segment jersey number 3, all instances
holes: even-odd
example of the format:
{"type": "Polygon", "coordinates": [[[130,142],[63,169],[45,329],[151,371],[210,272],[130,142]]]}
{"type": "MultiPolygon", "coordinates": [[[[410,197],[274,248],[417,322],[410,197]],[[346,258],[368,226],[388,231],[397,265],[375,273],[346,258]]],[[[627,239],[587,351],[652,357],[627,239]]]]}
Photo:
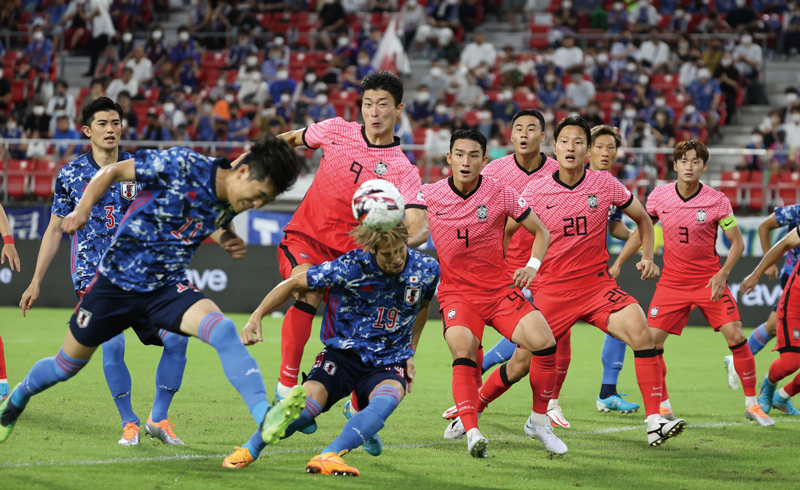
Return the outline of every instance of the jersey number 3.
{"type": "Polygon", "coordinates": [[[376,322],[372,325],[374,329],[375,328],[384,328],[388,330],[392,330],[395,328],[398,315],[398,310],[394,308],[390,308],[378,307],[378,316],[376,322]],[[385,317],[385,323],[384,320],[384,315],[385,317]]]}
{"type": "Polygon", "coordinates": [[[105,209],[107,213],[106,217],[107,221],[106,220],[106,225],[108,229],[113,229],[115,226],[115,219],[113,214],[114,210],[114,206],[105,206],[104,210],[105,209]]]}

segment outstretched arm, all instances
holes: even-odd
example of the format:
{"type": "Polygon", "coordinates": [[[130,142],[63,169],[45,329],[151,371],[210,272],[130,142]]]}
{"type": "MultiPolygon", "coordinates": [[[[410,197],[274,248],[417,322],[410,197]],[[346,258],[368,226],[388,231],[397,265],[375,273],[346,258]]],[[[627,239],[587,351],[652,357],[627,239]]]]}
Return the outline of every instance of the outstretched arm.
{"type": "Polygon", "coordinates": [[[97,172],[86,188],[79,202],[73,211],[64,218],[62,226],[64,232],[73,235],[79,230],[84,228],[88,220],[89,215],[93,206],[108,190],[114,183],[122,181],[132,181],[136,179],[134,159],[129,159],[124,161],[108,165],[97,172]]]}
{"type": "Polygon", "coordinates": [[[240,338],[245,345],[251,345],[263,341],[262,334],[262,319],[268,314],[290,299],[294,294],[310,290],[306,277],[306,271],[303,271],[285,280],[276,286],[264,299],[259,306],[253,313],[248,321],[247,325],[243,328],[240,334],[240,338]],[[256,338],[252,338],[255,334],[256,338]]]}
{"type": "Polygon", "coordinates": [[[772,247],[764,256],[754,271],[744,279],[740,285],[740,294],[746,294],[752,291],[758,283],[759,279],[764,273],[768,267],[776,263],[785,253],[794,248],[800,246],[800,228],[795,228],[789,232],[786,236],[772,247]]]}

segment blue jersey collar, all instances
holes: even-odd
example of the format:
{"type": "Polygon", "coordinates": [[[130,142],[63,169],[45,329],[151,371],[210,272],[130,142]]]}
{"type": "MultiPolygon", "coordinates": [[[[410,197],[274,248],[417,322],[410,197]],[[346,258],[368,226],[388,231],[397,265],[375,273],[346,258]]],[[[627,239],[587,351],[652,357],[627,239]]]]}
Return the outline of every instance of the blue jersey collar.
{"type": "Polygon", "coordinates": [[[219,200],[216,189],[216,177],[217,169],[220,168],[228,170],[232,169],[230,159],[224,158],[217,158],[213,160],[211,170],[211,175],[210,182],[212,195],[213,195],[215,199],[219,200]]]}
{"type": "MultiPolygon", "coordinates": [[[[90,164],[97,170],[101,170],[101,166],[97,163],[93,157],[93,150],[86,153],[87,159],[90,164]]],[[[118,157],[117,162],[123,161],[127,159],[132,158],[132,155],[124,151],[118,150],[118,157]]]]}

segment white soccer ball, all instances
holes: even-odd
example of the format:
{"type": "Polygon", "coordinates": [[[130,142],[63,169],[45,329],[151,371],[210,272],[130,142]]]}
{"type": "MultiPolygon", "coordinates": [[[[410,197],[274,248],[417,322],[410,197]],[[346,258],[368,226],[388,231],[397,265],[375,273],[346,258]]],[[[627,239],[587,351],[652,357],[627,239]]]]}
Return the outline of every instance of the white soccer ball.
{"type": "Polygon", "coordinates": [[[352,200],[352,209],[355,219],[363,226],[371,231],[382,232],[390,230],[402,220],[404,215],[404,201],[398,189],[391,183],[385,180],[375,179],[363,183],[355,193],[352,200]]]}

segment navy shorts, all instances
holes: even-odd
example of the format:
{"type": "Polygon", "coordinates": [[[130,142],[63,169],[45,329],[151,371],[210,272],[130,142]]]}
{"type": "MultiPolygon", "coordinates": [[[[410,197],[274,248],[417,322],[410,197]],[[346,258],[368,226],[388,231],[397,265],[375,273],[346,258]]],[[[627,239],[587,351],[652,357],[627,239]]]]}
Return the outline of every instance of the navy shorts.
{"type": "Polygon", "coordinates": [[[327,348],[317,355],[313,368],[305,381],[316,381],[322,384],[328,393],[328,400],[321,412],[326,412],[337,402],[355,392],[360,410],[368,405],[370,395],[376,386],[386,380],[395,380],[401,383],[405,391],[406,387],[405,372],[407,362],[382,366],[367,366],[354,351],[327,348]]]}
{"type": "MultiPolygon", "coordinates": [[[[161,329],[153,326],[146,328],[141,326],[134,330],[141,342],[145,345],[154,345],[162,347],[164,345],[162,340],[163,334],[161,333],[161,329]]],[[[86,294],[86,290],[76,290],[76,293],[80,302],[86,294]]]]}
{"type": "MultiPolygon", "coordinates": [[[[782,272],[780,279],[781,283],[781,287],[785,290],[788,280],[791,275],[791,272],[788,273],[782,272]]],[[[773,308],[773,312],[777,312],[778,305],[777,301],[773,308]]]]}
{"type": "Polygon", "coordinates": [[[91,347],[99,346],[130,327],[134,329],[143,342],[162,345],[157,330],[162,329],[184,335],[180,330],[180,322],[185,311],[195,303],[207,297],[186,280],[148,292],[126,291],[114,285],[103,275],[98,273],[78,305],[70,320],[70,330],[77,341],[84,346],[91,347]]]}

